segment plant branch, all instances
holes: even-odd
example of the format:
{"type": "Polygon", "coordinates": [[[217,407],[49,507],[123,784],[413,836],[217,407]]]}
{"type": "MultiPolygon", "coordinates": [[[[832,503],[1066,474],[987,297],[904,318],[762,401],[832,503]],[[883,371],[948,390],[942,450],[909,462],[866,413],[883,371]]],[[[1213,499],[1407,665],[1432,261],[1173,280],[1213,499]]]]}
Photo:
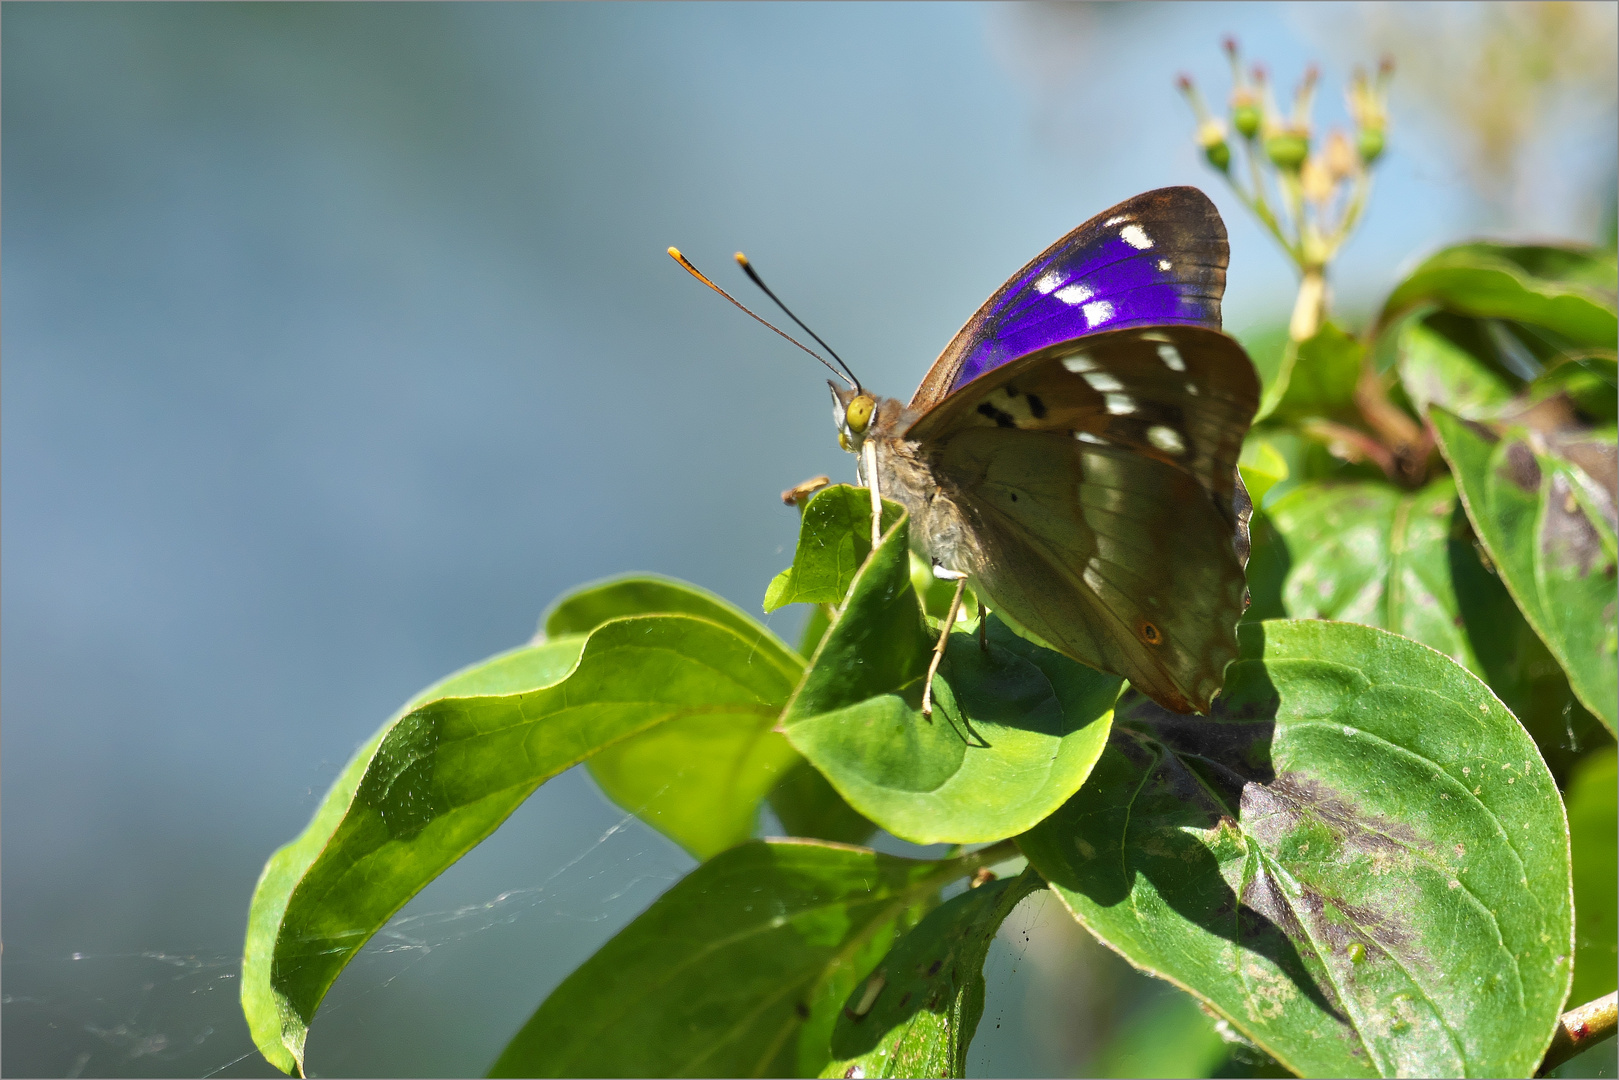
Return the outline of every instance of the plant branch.
{"type": "Polygon", "coordinates": [[[1561,1016],[1551,1044],[1536,1075],[1545,1076],[1553,1069],[1602,1041],[1614,1036],[1619,1023],[1619,1009],[1614,992],[1569,1011],[1561,1016]]]}

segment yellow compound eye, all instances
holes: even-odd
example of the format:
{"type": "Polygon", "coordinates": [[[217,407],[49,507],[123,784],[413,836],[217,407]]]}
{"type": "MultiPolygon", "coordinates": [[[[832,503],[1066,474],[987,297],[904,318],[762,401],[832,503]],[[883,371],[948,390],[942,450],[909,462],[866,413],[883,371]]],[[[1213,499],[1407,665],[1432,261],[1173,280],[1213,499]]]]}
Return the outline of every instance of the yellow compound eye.
{"type": "Polygon", "coordinates": [[[865,433],[875,409],[875,400],[868,395],[861,394],[852,399],[847,406],[845,422],[849,430],[857,434],[865,433]]]}

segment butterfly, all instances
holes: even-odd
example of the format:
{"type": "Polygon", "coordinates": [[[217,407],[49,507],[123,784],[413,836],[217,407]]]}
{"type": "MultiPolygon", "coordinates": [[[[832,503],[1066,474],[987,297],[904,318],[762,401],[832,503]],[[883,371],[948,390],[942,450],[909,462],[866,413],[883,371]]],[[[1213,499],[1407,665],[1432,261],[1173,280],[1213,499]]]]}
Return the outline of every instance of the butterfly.
{"type": "Polygon", "coordinates": [[[1172,187],[1139,194],[1080,225],[1023,267],[983,304],[935,361],[909,403],[872,396],[850,374],[848,387],[831,384],[840,444],[861,456],[862,481],[909,511],[912,543],[941,577],[958,579],[957,604],[967,584],[1014,630],[1093,668],[1125,677],[1138,690],[1175,713],[1207,712],[1238,649],[1235,628],[1247,604],[1245,577],[1250,506],[1236,463],[1259,401],[1259,380],[1244,349],[1220,330],[1220,309],[1229,252],[1224,224],[1209,198],[1193,187],[1172,187]]]}

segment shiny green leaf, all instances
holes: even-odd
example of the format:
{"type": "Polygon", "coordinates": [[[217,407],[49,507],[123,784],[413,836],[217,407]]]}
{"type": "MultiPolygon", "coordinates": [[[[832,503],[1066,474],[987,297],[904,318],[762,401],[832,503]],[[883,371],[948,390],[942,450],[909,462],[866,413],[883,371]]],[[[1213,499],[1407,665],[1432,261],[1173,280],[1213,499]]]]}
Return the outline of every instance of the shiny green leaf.
{"type": "Polygon", "coordinates": [[[1570,982],[1573,936],[1568,835],[1552,778],[1524,730],[1476,678],[1438,652],[1383,631],[1352,624],[1310,621],[1242,625],[1242,657],[1228,669],[1225,691],[1208,717],[1175,716],[1135,694],[1120,703],[1109,745],[1087,785],[1018,843],[1080,922],[1133,963],[1195,993],[1253,1042],[1301,1076],[1520,1076],[1532,1073],[1548,1045],[1570,982]]]}
{"type": "Polygon", "coordinates": [[[875,970],[844,1002],[831,1038],[832,1060],[821,1070],[822,1077],[965,1077],[967,1052],[983,1012],[985,996],[984,961],[1002,922],[1023,899],[1045,885],[1036,873],[1027,870],[1017,878],[986,883],[943,903],[898,941],[875,970]]]}
{"type": "Polygon", "coordinates": [[[1057,807],[1083,783],[1102,748],[1120,681],[1023,640],[992,616],[985,650],[973,632],[953,632],[934,688],[935,708],[931,721],[920,713],[922,686],[936,634],[925,622],[909,577],[906,521],[900,520],[855,578],[847,601],[781,720],[789,739],[855,809],[896,836],[918,843],[992,841],[1026,829],[1057,807]]]}
{"type": "Polygon", "coordinates": [[[683,614],[617,618],[587,636],[572,635],[500,657],[436,686],[383,727],[344,770],[302,835],[270,858],[252,901],[243,975],[243,1006],[256,1042],[269,1061],[286,1071],[301,1067],[306,1030],[329,987],[353,955],[409,898],[494,830],[540,783],[615,743],[697,715],[724,717],[749,732],[768,731],[799,676],[799,662],[783,649],[776,653],[727,627],[683,614]]]}
{"type": "Polygon", "coordinates": [[[680,881],[571,974],[543,1002],[493,1064],[491,1076],[812,1076],[824,1066],[837,1011],[851,991],[931,905],[941,886],[971,871],[971,860],[914,861],[849,847],[798,840],[748,842],[709,861],[680,881]]]}
{"type": "Polygon", "coordinates": [[[1576,772],[1567,791],[1567,809],[1572,850],[1576,920],[1576,945],[1573,987],[1567,1004],[1571,1007],[1615,991],[1619,954],[1616,944],[1616,924],[1619,920],[1619,774],[1614,747],[1609,746],[1590,755],[1576,772]]]}
{"type": "MultiPolygon", "coordinates": [[[[793,564],[771,581],[763,604],[767,613],[791,603],[841,603],[855,574],[871,551],[871,495],[869,489],[835,484],[816,493],[804,509],[793,564]]],[[[897,504],[885,503],[881,525],[887,531],[903,511],[897,504]]]]}
{"type": "Polygon", "coordinates": [[[1430,414],[1443,453],[1453,469],[1469,519],[1518,607],[1562,666],[1579,700],[1613,730],[1619,715],[1619,605],[1615,592],[1616,555],[1613,490],[1574,462],[1587,462],[1599,474],[1614,469],[1614,436],[1563,442],[1516,425],[1484,426],[1434,406],[1430,414]]]}
{"type": "Polygon", "coordinates": [[[1612,287],[1613,254],[1589,249],[1526,248],[1484,244],[1470,244],[1443,250],[1420,265],[1387,299],[1379,322],[1385,326],[1402,313],[1428,303],[1466,316],[1519,321],[1549,330],[1574,345],[1612,349],[1619,332],[1612,287]]]}

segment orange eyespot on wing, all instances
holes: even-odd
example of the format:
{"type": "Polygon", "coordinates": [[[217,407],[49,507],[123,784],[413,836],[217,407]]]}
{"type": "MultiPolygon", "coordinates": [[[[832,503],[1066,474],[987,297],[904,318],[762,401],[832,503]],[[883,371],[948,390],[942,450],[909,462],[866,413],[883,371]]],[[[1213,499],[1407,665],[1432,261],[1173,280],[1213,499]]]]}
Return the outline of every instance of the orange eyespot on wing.
{"type": "Polygon", "coordinates": [[[1161,644],[1163,640],[1163,635],[1157,626],[1149,621],[1143,620],[1138,623],[1136,630],[1139,638],[1146,644],[1155,646],[1161,644]]]}

